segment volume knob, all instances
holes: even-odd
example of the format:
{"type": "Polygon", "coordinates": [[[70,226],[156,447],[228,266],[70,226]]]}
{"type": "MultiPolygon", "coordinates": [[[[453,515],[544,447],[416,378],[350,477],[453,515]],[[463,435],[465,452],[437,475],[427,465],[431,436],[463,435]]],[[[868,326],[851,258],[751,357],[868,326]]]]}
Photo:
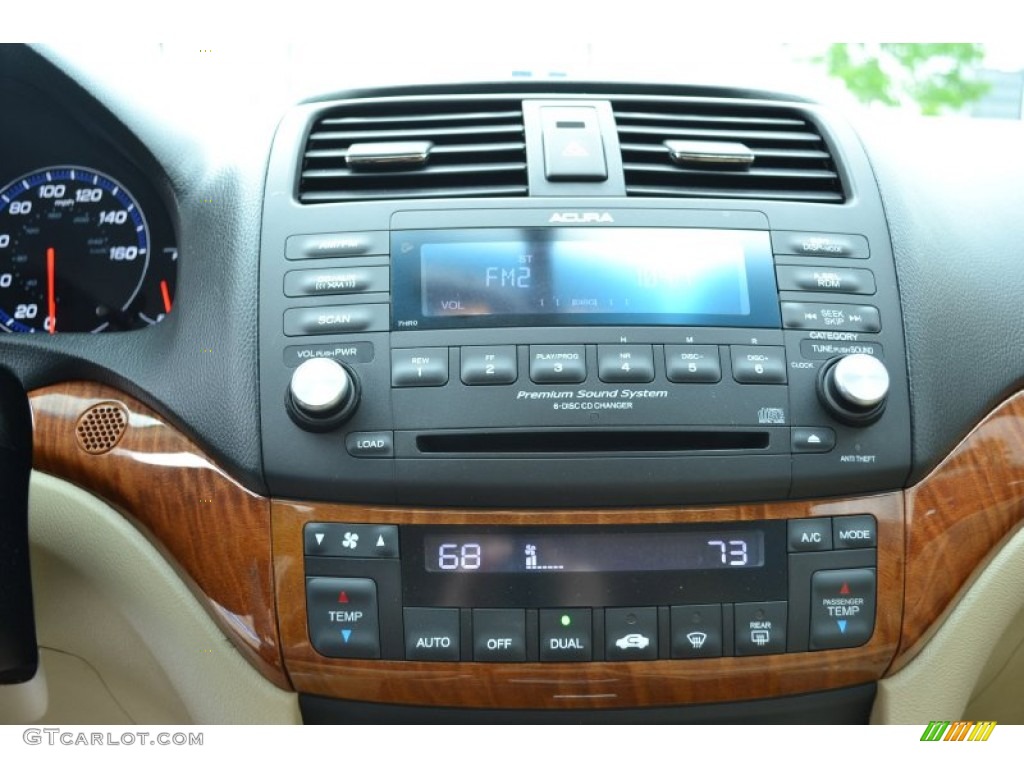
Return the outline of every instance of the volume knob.
{"type": "Polygon", "coordinates": [[[329,358],[317,358],[303,362],[293,372],[286,397],[286,406],[290,416],[302,428],[313,431],[327,431],[338,426],[351,416],[358,402],[358,384],[354,374],[345,366],[329,358]]]}
{"type": "Polygon", "coordinates": [[[826,365],[819,380],[819,397],[823,404],[837,419],[851,425],[865,425],[876,421],[884,411],[890,387],[890,377],[884,364],[874,356],[863,354],[852,354],[838,359],[826,365]]]}

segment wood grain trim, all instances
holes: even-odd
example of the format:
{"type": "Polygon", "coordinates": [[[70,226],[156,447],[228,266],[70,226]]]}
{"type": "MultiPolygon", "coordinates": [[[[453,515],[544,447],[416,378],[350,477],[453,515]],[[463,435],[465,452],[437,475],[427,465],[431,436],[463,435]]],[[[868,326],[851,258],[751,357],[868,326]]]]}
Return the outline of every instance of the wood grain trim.
{"type": "Polygon", "coordinates": [[[999,542],[1024,520],[1024,393],[1019,393],[1002,404],[980,423],[929,476],[906,492],[907,560],[905,610],[899,654],[890,672],[901,669],[918,653],[954,606],[999,542]]]}
{"type": "Polygon", "coordinates": [[[861,499],[693,509],[482,511],[419,510],[274,501],[272,507],[275,570],[282,642],[287,668],[297,691],[349,699],[415,705],[504,708],[596,708],[675,705],[780,696],[870,682],[879,679],[892,660],[899,636],[903,586],[903,521],[902,494],[896,493],[861,499]],[[386,661],[346,661],[320,657],[309,644],[306,625],[301,527],[308,521],[342,522],[462,524],[627,524],[734,521],[872,513],[879,519],[878,617],[876,631],[870,643],[858,649],[755,657],[625,663],[545,664],[422,663],[386,661]]]}
{"type": "Polygon", "coordinates": [[[34,420],[34,468],[82,486],[122,511],[170,558],[227,637],[262,674],[281,688],[290,689],[280,654],[272,582],[270,512],[268,500],[252,493],[227,476],[198,447],[149,408],[115,389],[95,383],[77,382],[45,387],[29,394],[34,420]],[[105,402],[117,403],[128,412],[128,427],[110,452],[94,455],[79,446],[75,433],[80,416],[93,405],[105,402]]]}

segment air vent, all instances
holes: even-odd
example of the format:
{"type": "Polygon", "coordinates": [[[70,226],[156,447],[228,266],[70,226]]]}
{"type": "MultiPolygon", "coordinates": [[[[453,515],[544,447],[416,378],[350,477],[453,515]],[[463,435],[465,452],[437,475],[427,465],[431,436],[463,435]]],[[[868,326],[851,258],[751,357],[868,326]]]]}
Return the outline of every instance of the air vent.
{"type": "Polygon", "coordinates": [[[817,127],[798,110],[780,106],[697,99],[653,98],[613,100],[613,105],[622,152],[627,195],[641,197],[700,197],[842,203],[845,197],[833,157],[817,127]],[[729,162],[725,160],[753,156],[752,162],[729,162]],[[693,152],[681,151],[693,146],[693,152]]]}
{"type": "Polygon", "coordinates": [[[306,144],[299,186],[299,198],[302,203],[454,197],[503,197],[524,196],[528,194],[525,144],[521,101],[507,98],[458,98],[430,97],[353,101],[331,110],[317,120],[306,144]]]}

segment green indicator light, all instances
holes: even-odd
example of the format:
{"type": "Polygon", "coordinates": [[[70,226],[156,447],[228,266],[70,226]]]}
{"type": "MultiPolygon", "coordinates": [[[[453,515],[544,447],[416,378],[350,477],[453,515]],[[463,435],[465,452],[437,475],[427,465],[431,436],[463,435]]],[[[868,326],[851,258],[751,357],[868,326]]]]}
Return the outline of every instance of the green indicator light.
{"type": "Polygon", "coordinates": [[[568,627],[571,623],[571,619],[569,615],[563,614],[560,620],[562,626],[568,627]]]}

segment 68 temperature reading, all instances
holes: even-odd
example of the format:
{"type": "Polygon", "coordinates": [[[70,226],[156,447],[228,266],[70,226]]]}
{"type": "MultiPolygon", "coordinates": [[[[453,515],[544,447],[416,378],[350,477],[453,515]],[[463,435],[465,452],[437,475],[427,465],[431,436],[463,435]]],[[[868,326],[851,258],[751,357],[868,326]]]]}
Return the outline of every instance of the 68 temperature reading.
{"type": "Polygon", "coordinates": [[[744,566],[748,563],[747,544],[744,540],[710,540],[706,543],[711,547],[716,547],[719,549],[720,561],[722,565],[737,566],[744,566]]]}
{"type": "Polygon", "coordinates": [[[478,570],[481,565],[481,544],[470,542],[465,544],[447,543],[440,544],[438,548],[438,568],[443,571],[464,570],[478,570]]]}

